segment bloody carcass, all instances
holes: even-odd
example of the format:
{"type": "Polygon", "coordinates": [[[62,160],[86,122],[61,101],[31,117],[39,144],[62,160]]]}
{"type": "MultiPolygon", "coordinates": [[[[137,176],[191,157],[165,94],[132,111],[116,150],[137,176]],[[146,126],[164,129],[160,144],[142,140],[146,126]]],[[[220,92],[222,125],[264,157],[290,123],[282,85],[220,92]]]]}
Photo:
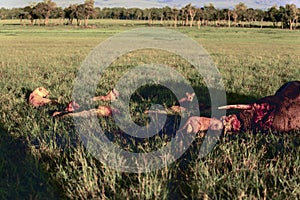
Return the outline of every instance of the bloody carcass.
{"type": "Polygon", "coordinates": [[[255,103],[244,105],[231,105],[219,107],[219,109],[237,109],[241,110],[239,113],[223,117],[223,123],[225,128],[224,132],[232,131],[232,132],[249,130],[256,131],[265,131],[269,130],[283,132],[287,132],[300,129],[300,81],[293,81],[284,84],[278,89],[274,95],[265,97],[254,102],[255,103]]]}

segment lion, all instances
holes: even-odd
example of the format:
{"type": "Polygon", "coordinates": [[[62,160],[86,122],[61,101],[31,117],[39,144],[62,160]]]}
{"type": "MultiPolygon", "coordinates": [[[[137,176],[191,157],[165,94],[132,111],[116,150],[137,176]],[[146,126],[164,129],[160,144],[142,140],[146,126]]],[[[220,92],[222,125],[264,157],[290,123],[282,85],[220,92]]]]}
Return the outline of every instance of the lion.
{"type": "Polygon", "coordinates": [[[52,99],[51,101],[48,97],[49,95],[49,91],[47,90],[43,87],[39,87],[36,89],[30,94],[29,99],[29,104],[33,105],[35,107],[43,106],[47,104],[52,103],[52,99]]]}
{"type": "Polygon", "coordinates": [[[118,109],[113,108],[109,106],[104,105],[100,105],[99,107],[95,109],[85,110],[78,112],[69,112],[65,110],[65,111],[60,112],[58,111],[53,113],[53,117],[63,118],[68,117],[81,117],[86,118],[91,117],[97,115],[95,116],[102,117],[110,117],[114,114],[113,113],[119,114],[120,113],[118,109]]]}
{"type": "Polygon", "coordinates": [[[107,95],[103,96],[99,96],[93,97],[93,99],[91,100],[96,101],[115,101],[117,100],[119,96],[119,93],[114,87],[107,95]]]}
{"type": "Polygon", "coordinates": [[[185,124],[180,130],[186,129],[187,133],[197,133],[202,131],[206,131],[209,129],[215,131],[222,130],[223,128],[223,122],[215,118],[201,117],[197,116],[193,116],[189,118],[185,124]]]}

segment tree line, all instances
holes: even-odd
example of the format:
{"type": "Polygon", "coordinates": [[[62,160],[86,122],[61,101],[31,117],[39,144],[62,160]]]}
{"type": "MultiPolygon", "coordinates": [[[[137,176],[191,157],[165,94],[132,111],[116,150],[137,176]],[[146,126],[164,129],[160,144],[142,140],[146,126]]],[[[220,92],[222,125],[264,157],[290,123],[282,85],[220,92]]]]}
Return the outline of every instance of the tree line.
{"type": "Polygon", "coordinates": [[[174,27],[181,26],[198,26],[198,30],[202,25],[219,26],[244,26],[251,26],[259,22],[261,27],[263,27],[264,22],[272,22],[273,26],[283,28],[296,29],[300,20],[300,9],[294,4],[288,4],[279,7],[273,6],[267,10],[248,8],[245,3],[236,4],[233,9],[218,9],[211,3],[202,7],[199,7],[189,4],[181,8],[172,8],[167,6],[160,8],[147,8],[143,9],[139,8],[124,8],[120,7],[110,8],[100,8],[94,6],[94,0],[86,0],[81,4],[72,4],[65,8],[58,7],[56,3],[51,0],[44,0],[43,2],[33,3],[23,8],[14,8],[10,9],[2,8],[0,10],[0,19],[20,19],[22,25],[24,25],[24,20],[30,20],[31,25],[40,24],[49,25],[49,19],[60,19],[60,24],[74,24],[74,20],[76,20],[76,25],[81,25],[88,26],[88,19],[110,19],[133,20],[145,20],[149,25],[153,25],[153,21],[160,21],[161,24],[167,24],[174,27]]]}

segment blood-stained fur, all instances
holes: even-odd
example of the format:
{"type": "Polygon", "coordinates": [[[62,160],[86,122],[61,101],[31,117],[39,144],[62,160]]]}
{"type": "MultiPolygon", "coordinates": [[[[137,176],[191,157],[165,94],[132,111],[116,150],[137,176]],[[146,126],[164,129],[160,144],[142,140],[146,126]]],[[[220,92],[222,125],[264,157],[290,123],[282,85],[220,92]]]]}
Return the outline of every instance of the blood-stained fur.
{"type": "MultiPolygon", "coordinates": [[[[300,129],[300,81],[292,81],[285,84],[278,89],[274,95],[265,97],[260,99],[253,103],[246,106],[238,113],[235,116],[231,115],[223,118],[224,125],[228,130],[235,131],[246,131],[244,130],[262,131],[270,130],[283,132],[287,132],[300,129]],[[237,128],[235,124],[238,124],[237,119],[240,124],[240,128],[237,128]]],[[[226,106],[220,108],[224,109],[228,109],[239,108],[234,105],[226,106]]],[[[235,105],[240,107],[242,105],[235,105]]]]}
{"type": "Polygon", "coordinates": [[[69,112],[73,112],[78,110],[80,107],[80,105],[74,100],[73,100],[69,102],[65,109],[65,111],[69,112]]]}

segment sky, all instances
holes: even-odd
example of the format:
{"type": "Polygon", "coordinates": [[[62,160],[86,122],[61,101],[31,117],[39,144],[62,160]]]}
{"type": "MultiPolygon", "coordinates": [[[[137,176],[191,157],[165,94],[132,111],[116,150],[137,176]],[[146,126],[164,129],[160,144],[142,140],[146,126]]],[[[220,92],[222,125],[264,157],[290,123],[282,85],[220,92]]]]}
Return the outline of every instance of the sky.
{"type": "MultiPolygon", "coordinates": [[[[98,7],[137,7],[144,8],[169,6],[172,7],[181,7],[189,3],[193,5],[203,6],[204,4],[208,4],[211,2],[216,6],[214,7],[220,8],[224,7],[231,8],[242,0],[213,0],[209,1],[191,0],[95,0],[95,6],[98,7]]],[[[255,8],[269,8],[275,4],[279,4],[294,3],[300,8],[300,0],[284,0],[286,1],[274,0],[275,1],[269,0],[270,1],[263,0],[259,1],[255,0],[247,0],[241,2],[245,2],[248,7],[255,8]],[[269,5],[263,4],[259,4],[256,2],[268,2],[269,5]]],[[[10,8],[17,7],[24,7],[30,5],[31,2],[40,2],[43,0],[0,0],[0,7],[10,8]]],[[[85,2],[83,0],[53,0],[58,6],[65,7],[71,4],[79,3],[78,4],[85,2]]]]}

